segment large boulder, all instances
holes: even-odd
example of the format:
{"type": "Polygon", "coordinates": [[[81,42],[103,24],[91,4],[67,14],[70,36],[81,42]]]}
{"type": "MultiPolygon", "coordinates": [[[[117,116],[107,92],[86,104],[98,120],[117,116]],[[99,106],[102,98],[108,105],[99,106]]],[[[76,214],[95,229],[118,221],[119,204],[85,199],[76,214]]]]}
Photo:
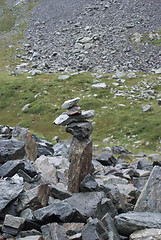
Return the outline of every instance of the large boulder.
{"type": "Polygon", "coordinates": [[[161,190],[160,192],[161,186],[161,167],[159,166],[155,166],[152,171],[150,176],[143,189],[137,201],[135,206],[134,211],[141,212],[147,212],[145,211],[152,212],[156,212],[161,213],[161,190]]]}
{"type": "Polygon", "coordinates": [[[147,228],[161,228],[161,213],[142,212],[126,212],[128,213],[124,213],[117,215],[119,216],[115,216],[115,224],[117,229],[120,234],[124,236],[128,236],[134,232],[135,231],[147,228]]]}
{"type": "Polygon", "coordinates": [[[0,163],[4,163],[9,160],[20,159],[22,159],[25,155],[25,143],[20,141],[14,140],[10,140],[11,139],[7,140],[0,140],[0,163]]]}

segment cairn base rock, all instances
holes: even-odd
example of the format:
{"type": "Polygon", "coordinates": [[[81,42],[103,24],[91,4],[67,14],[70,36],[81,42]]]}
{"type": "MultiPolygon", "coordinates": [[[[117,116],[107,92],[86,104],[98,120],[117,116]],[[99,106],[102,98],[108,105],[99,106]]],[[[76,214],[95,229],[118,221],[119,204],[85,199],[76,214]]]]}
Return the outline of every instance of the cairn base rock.
{"type": "Polygon", "coordinates": [[[91,172],[92,152],[92,143],[91,139],[87,138],[80,140],[76,139],[78,138],[73,137],[70,149],[70,162],[69,171],[68,190],[71,192],[75,193],[79,192],[80,183],[81,183],[85,176],[89,174],[91,172]]]}

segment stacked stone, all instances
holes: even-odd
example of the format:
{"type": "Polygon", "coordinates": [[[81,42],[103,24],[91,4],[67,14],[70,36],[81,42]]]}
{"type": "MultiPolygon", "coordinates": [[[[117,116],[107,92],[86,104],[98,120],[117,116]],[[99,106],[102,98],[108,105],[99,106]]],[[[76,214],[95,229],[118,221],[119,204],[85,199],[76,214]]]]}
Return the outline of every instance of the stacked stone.
{"type": "Polygon", "coordinates": [[[67,126],[66,128],[66,132],[70,133],[74,136],[73,137],[70,148],[70,157],[69,155],[70,161],[69,173],[68,186],[68,190],[71,192],[79,192],[80,188],[80,184],[83,180],[85,176],[89,174],[91,170],[92,154],[92,142],[90,138],[90,136],[93,130],[93,126],[92,125],[89,121],[85,120],[94,116],[94,110],[85,111],[81,110],[81,108],[76,104],[79,102],[80,98],[76,98],[71,100],[65,101],[63,105],[62,106],[63,109],[67,109],[67,111],[63,113],[58,117],[55,119],[54,124],[63,126],[67,126]]]}

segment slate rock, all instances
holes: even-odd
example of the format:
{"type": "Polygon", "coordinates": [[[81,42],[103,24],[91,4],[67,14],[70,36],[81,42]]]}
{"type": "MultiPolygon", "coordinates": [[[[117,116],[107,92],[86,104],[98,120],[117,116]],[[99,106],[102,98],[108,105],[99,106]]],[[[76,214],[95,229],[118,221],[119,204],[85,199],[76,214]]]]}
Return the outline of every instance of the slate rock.
{"type": "Polygon", "coordinates": [[[88,138],[91,134],[93,130],[93,127],[91,123],[89,122],[76,122],[78,123],[73,123],[69,124],[66,128],[66,132],[69,133],[70,133],[76,138],[80,140],[84,138],[88,138]]]}
{"type": "Polygon", "coordinates": [[[160,240],[161,238],[161,229],[142,229],[144,230],[139,230],[132,233],[130,236],[129,240],[147,240],[145,239],[149,240],[147,239],[151,240],[149,239],[156,240],[160,240]]]}
{"type": "Polygon", "coordinates": [[[78,96],[77,98],[76,98],[69,100],[65,101],[62,106],[62,109],[67,109],[72,107],[78,103],[80,99],[78,96]]]}
{"type": "Polygon", "coordinates": [[[160,192],[161,186],[161,167],[159,166],[155,166],[152,171],[147,182],[146,183],[137,201],[135,206],[134,211],[141,212],[156,212],[161,213],[161,190],[160,192]]]}
{"type": "Polygon", "coordinates": [[[23,128],[19,125],[15,125],[17,126],[13,128],[12,134],[12,138],[17,140],[25,142],[27,137],[28,129],[27,128],[23,128]]]}
{"type": "Polygon", "coordinates": [[[111,240],[120,240],[120,238],[117,230],[114,223],[113,219],[109,213],[106,213],[102,219],[101,220],[101,221],[107,230],[108,234],[108,238],[106,239],[111,240]]]}
{"type": "Polygon", "coordinates": [[[50,223],[52,224],[48,224],[41,227],[42,233],[42,237],[43,235],[44,240],[67,240],[67,237],[63,226],[58,224],[59,223],[50,223]]]}
{"type": "Polygon", "coordinates": [[[69,154],[69,150],[66,144],[60,142],[59,144],[59,142],[53,146],[54,152],[54,156],[63,156],[67,157],[69,154]]]}
{"type": "Polygon", "coordinates": [[[53,183],[50,187],[50,195],[55,198],[62,200],[63,200],[72,196],[72,194],[68,191],[64,189],[62,189],[62,184],[61,186],[57,184],[58,185],[53,185],[53,183]]]}
{"type": "Polygon", "coordinates": [[[7,214],[5,217],[2,229],[2,231],[8,233],[12,235],[17,235],[19,231],[23,228],[25,221],[25,219],[24,218],[16,217],[15,217],[11,215],[7,214]]]}
{"type": "Polygon", "coordinates": [[[115,216],[115,225],[119,233],[124,236],[128,236],[135,231],[140,230],[146,228],[161,228],[161,213],[143,212],[126,212],[128,213],[124,213],[117,215],[119,216],[115,216]]]}
{"type": "Polygon", "coordinates": [[[33,220],[33,211],[29,208],[27,208],[21,212],[20,217],[25,218],[27,220],[33,220]]]}
{"type": "Polygon", "coordinates": [[[73,218],[75,211],[67,202],[63,202],[59,201],[60,202],[55,202],[47,206],[42,208],[35,211],[34,210],[34,215],[35,219],[39,221],[44,223],[57,222],[70,222],[73,218]]]}
{"type": "Polygon", "coordinates": [[[101,202],[104,197],[105,197],[103,192],[87,192],[83,193],[77,193],[73,194],[73,196],[63,201],[66,202],[73,208],[77,211],[74,217],[73,216],[73,221],[78,222],[84,222],[90,217],[95,217],[96,215],[97,207],[100,202],[100,210],[101,208],[101,202]]]}
{"type": "Polygon", "coordinates": [[[0,163],[4,163],[9,160],[22,159],[25,155],[25,143],[20,141],[14,140],[0,140],[0,163]]]}
{"type": "Polygon", "coordinates": [[[154,168],[153,167],[152,163],[143,158],[139,160],[137,164],[137,169],[146,170],[150,171],[154,168]]]}
{"type": "Polygon", "coordinates": [[[0,177],[11,177],[15,175],[18,171],[20,169],[24,169],[24,164],[25,166],[24,162],[23,162],[20,160],[11,160],[9,161],[8,161],[1,166],[0,169],[0,177]]]}
{"type": "Polygon", "coordinates": [[[109,213],[111,216],[112,217],[116,216],[118,213],[117,209],[115,207],[111,199],[110,198],[104,197],[98,204],[97,206],[96,213],[97,218],[101,219],[105,214],[105,213],[109,213]]]}
{"type": "Polygon", "coordinates": [[[81,232],[85,224],[84,223],[80,223],[73,222],[69,223],[64,223],[63,226],[67,235],[70,236],[74,235],[81,232]]]}
{"type": "Polygon", "coordinates": [[[50,189],[48,185],[46,184],[42,184],[37,186],[36,187],[29,190],[23,192],[19,195],[18,200],[19,198],[19,203],[17,209],[19,212],[27,208],[28,207],[32,210],[36,210],[38,209],[46,206],[48,202],[50,191],[50,189]]]}
{"type": "Polygon", "coordinates": [[[83,140],[81,140],[81,141],[74,137],[73,137],[70,148],[70,157],[69,155],[70,162],[69,171],[68,186],[68,190],[71,192],[79,192],[80,183],[81,183],[85,176],[89,174],[91,172],[92,152],[92,144],[91,140],[86,138],[83,140]]]}
{"type": "Polygon", "coordinates": [[[98,191],[99,189],[97,182],[95,180],[93,175],[89,174],[83,179],[83,180],[80,184],[80,188],[81,192],[87,192],[94,191],[98,191]]]}
{"type": "Polygon", "coordinates": [[[82,240],[97,240],[108,239],[108,232],[107,230],[100,220],[96,218],[92,219],[90,219],[88,223],[87,223],[83,229],[82,234],[82,240]]]}
{"type": "Polygon", "coordinates": [[[42,155],[47,156],[51,156],[55,153],[54,152],[53,146],[52,146],[49,144],[45,142],[39,141],[41,142],[36,142],[37,146],[37,157],[40,157],[42,155]]]}
{"type": "Polygon", "coordinates": [[[94,159],[101,163],[102,165],[107,166],[111,166],[109,165],[115,166],[117,162],[117,159],[109,152],[102,152],[101,154],[97,155],[94,159]]]}
{"type": "Polygon", "coordinates": [[[0,212],[13,200],[17,198],[19,194],[23,191],[23,178],[19,177],[16,173],[12,178],[5,179],[1,181],[0,182],[0,212]]]}
{"type": "Polygon", "coordinates": [[[35,235],[33,236],[29,236],[16,239],[18,240],[44,240],[41,235],[35,235]]]}

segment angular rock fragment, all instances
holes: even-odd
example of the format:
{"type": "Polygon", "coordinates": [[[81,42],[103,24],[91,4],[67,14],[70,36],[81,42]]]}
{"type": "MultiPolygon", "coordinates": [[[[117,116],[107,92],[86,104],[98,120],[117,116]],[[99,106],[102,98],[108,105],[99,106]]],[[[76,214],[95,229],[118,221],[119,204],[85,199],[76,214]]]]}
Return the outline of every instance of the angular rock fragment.
{"type": "Polygon", "coordinates": [[[75,211],[67,202],[63,202],[59,201],[61,202],[55,202],[46,207],[44,207],[35,211],[34,210],[34,215],[35,219],[39,221],[44,223],[57,222],[70,222],[72,220],[75,213],[75,211]]]}
{"type": "Polygon", "coordinates": [[[27,135],[26,141],[25,144],[25,150],[27,158],[31,161],[35,161],[37,157],[37,145],[35,141],[32,136],[32,133],[29,132],[27,135]]]}
{"type": "Polygon", "coordinates": [[[161,213],[143,212],[126,212],[128,213],[123,213],[117,216],[115,216],[115,225],[119,233],[124,236],[128,236],[135,231],[140,230],[146,228],[161,228],[161,213]]]}
{"type": "Polygon", "coordinates": [[[51,194],[50,192],[51,196],[53,196],[55,198],[62,200],[63,200],[72,196],[72,194],[66,190],[64,189],[61,188],[63,187],[58,187],[61,185],[51,185],[50,189],[51,187],[51,194]]]}
{"type": "Polygon", "coordinates": [[[84,138],[88,138],[91,134],[93,130],[93,127],[91,123],[89,122],[78,122],[76,123],[72,123],[67,126],[66,131],[66,132],[70,133],[76,138],[80,140],[84,138]]]}
{"type": "Polygon", "coordinates": [[[56,223],[50,223],[52,224],[48,224],[41,227],[42,233],[42,237],[43,235],[44,239],[51,240],[67,240],[67,237],[63,226],[56,223]]]}
{"type": "Polygon", "coordinates": [[[25,143],[20,141],[14,140],[0,140],[0,163],[4,163],[8,161],[9,160],[21,159],[24,158],[25,154],[25,143]]]}
{"type": "Polygon", "coordinates": [[[87,192],[94,191],[98,191],[99,189],[98,185],[94,178],[91,174],[88,174],[83,180],[80,184],[80,188],[81,192],[87,192]]]}
{"type": "Polygon", "coordinates": [[[95,157],[94,159],[98,161],[103,165],[106,166],[111,165],[115,166],[117,162],[117,160],[111,153],[107,152],[104,152],[100,154],[95,157]]]}
{"type": "Polygon", "coordinates": [[[19,194],[23,191],[23,178],[19,177],[17,174],[12,177],[13,178],[7,179],[0,181],[0,212],[13,200],[17,198],[19,194]]]}
{"type": "Polygon", "coordinates": [[[48,185],[46,184],[42,184],[30,190],[28,190],[24,192],[19,195],[19,203],[17,208],[19,212],[27,208],[28,207],[30,207],[31,210],[35,210],[46,206],[47,205],[50,192],[50,189],[48,185]]]}
{"type": "Polygon", "coordinates": [[[77,98],[65,101],[62,106],[62,109],[66,109],[70,108],[74,106],[79,102],[80,98],[79,97],[77,98]]]}
{"type": "Polygon", "coordinates": [[[160,240],[161,236],[161,229],[153,229],[149,228],[151,229],[145,229],[136,231],[131,234],[129,240],[142,240],[147,239],[160,240]]]}
{"type": "Polygon", "coordinates": [[[161,190],[160,192],[161,186],[161,167],[159,166],[155,166],[152,171],[150,176],[143,189],[137,201],[135,206],[134,211],[141,212],[156,212],[161,213],[161,190]]]}
{"type": "Polygon", "coordinates": [[[24,169],[24,165],[26,165],[20,160],[12,160],[8,161],[1,166],[0,169],[0,177],[11,177],[17,173],[19,169],[24,169]]]}
{"type": "Polygon", "coordinates": [[[15,217],[11,215],[6,215],[4,221],[2,229],[2,231],[12,235],[17,235],[19,231],[23,228],[25,221],[25,219],[24,218],[16,217],[15,217]]]}

